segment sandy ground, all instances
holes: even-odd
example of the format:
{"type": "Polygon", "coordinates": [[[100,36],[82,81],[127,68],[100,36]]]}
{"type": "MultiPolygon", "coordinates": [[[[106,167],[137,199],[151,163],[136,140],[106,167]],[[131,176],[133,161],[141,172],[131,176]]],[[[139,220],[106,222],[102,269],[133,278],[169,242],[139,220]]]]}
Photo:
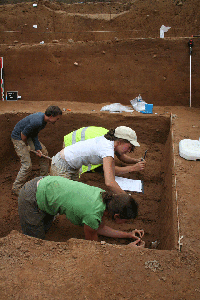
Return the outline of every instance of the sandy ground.
{"type": "MultiPolygon", "coordinates": [[[[117,41],[112,33],[105,36],[66,34],[59,35],[61,24],[69,24],[68,13],[81,14],[109,13],[108,8],[103,5],[71,6],[60,5],[46,1],[39,1],[37,14],[33,13],[32,4],[4,5],[0,7],[2,42],[0,46],[1,54],[4,58],[5,91],[18,90],[23,100],[0,102],[0,120],[1,124],[0,139],[0,159],[1,163],[0,180],[1,187],[0,200],[1,209],[0,216],[0,299],[157,299],[195,300],[200,298],[200,281],[199,178],[200,168],[199,161],[189,161],[179,157],[179,142],[183,139],[199,139],[200,114],[199,101],[199,43],[196,39],[192,60],[193,64],[192,108],[189,107],[188,63],[188,49],[187,42],[192,30],[198,32],[199,28],[199,21],[197,16],[199,1],[183,1],[181,6],[171,1],[137,1],[126,9],[116,5],[112,7],[112,13],[124,13],[110,22],[90,20],[77,16],[67,31],[94,30],[107,29],[117,31],[123,26],[124,30],[117,41]],[[73,130],[85,126],[95,125],[110,128],[120,125],[129,126],[136,130],[141,147],[131,155],[141,157],[147,148],[147,165],[144,171],[129,175],[128,178],[144,180],[144,194],[133,193],[139,204],[139,214],[137,220],[118,226],[108,220],[108,224],[118,229],[130,231],[136,228],[145,229],[145,249],[133,249],[128,246],[129,240],[115,240],[99,236],[99,242],[85,242],[82,228],[71,225],[62,215],[57,218],[44,241],[22,235],[17,210],[17,198],[11,194],[11,186],[21,165],[9,137],[15,124],[27,114],[42,111],[52,104],[58,105],[63,111],[62,119],[53,127],[48,125],[39,135],[40,139],[46,146],[51,157],[61,149],[64,135],[73,130]],[[100,111],[103,105],[118,102],[127,106],[140,92],[146,101],[154,104],[153,114],[142,114],[137,112],[112,114],[100,111]],[[159,40],[157,30],[161,23],[172,25],[171,39],[159,40]],[[125,29],[141,30],[139,37],[134,41],[126,36],[125,29]],[[36,33],[26,29],[29,20],[32,25],[36,22],[42,26],[42,30],[36,33]],[[44,45],[38,43],[48,36],[43,30],[49,26],[48,44],[44,45]],[[160,241],[157,249],[152,249],[152,241],[160,241]],[[3,32],[15,29],[20,33],[8,33],[3,32]],[[181,23],[183,36],[178,31],[181,23]],[[78,68],[73,64],[76,60],[79,64],[78,68]],[[69,42],[67,38],[73,38],[74,42],[69,42]],[[142,42],[139,38],[149,37],[142,42]],[[133,16],[135,21],[132,28],[133,16]]],[[[84,174],[80,180],[91,185],[105,187],[102,171],[84,174]]],[[[32,155],[33,165],[32,178],[38,175],[38,160],[32,155]]]]}

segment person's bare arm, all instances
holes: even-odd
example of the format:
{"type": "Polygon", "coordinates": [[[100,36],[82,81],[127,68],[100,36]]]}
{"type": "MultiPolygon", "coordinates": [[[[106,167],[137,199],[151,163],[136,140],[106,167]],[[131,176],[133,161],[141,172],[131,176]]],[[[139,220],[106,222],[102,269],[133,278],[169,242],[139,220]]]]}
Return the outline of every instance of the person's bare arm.
{"type": "Polygon", "coordinates": [[[105,225],[105,216],[103,216],[102,221],[98,229],[96,230],[92,229],[92,228],[85,224],[84,223],[84,228],[85,238],[86,240],[97,241],[98,241],[98,235],[101,235],[114,238],[128,238],[133,239],[135,240],[134,245],[135,245],[142,242],[141,240],[144,235],[144,231],[142,230],[138,230],[136,229],[131,232],[126,232],[113,229],[110,227],[105,225]]]}
{"type": "Polygon", "coordinates": [[[128,164],[133,164],[131,165],[122,167],[116,166],[115,167],[115,174],[118,176],[124,175],[132,172],[136,172],[144,170],[146,163],[146,161],[141,158],[139,159],[132,158],[125,154],[121,155],[120,156],[117,152],[116,155],[120,161],[121,161],[128,164]]]}
{"type": "Polygon", "coordinates": [[[98,229],[99,230],[95,230],[90,227],[89,226],[84,224],[84,228],[85,238],[87,240],[98,241],[98,234],[109,237],[116,238],[132,238],[137,240],[141,239],[135,235],[135,232],[126,232],[113,229],[111,227],[107,226],[103,223],[103,225],[102,223],[98,229]]]}
{"type": "Polygon", "coordinates": [[[132,233],[130,232],[126,232],[113,229],[111,227],[104,225],[103,227],[99,227],[99,229],[97,231],[98,234],[108,237],[117,238],[132,238],[132,233]]]}
{"type": "Polygon", "coordinates": [[[111,156],[103,158],[103,166],[105,182],[106,185],[112,192],[118,194],[125,193],[127,192],[123,191],[115,180],[115,165],[114,160],[111,156]]]}
{"type": "Polygon", "coordinates": [[[109,237],[116,238],[130,238],[135,240],[139,240],[143,237],[144,233],[144,231],[142,230],[138,230],[136,229],[131,232],[123,232],[125,231],[116,230],[110,227],[105,225],[105,220],[103,216],[103,220],[99,227],[97,231],[97,235],[98,234],[109,237]]]}
{"type": "Polygon", "coordinates": [[[146,162],[144,161],[140,161],[139,163],[132,165],[122,167],[118,166],[115,166],[115,174],[118,176],[124,175],[132,172],[136,172],[144,170],[146,162]]]}

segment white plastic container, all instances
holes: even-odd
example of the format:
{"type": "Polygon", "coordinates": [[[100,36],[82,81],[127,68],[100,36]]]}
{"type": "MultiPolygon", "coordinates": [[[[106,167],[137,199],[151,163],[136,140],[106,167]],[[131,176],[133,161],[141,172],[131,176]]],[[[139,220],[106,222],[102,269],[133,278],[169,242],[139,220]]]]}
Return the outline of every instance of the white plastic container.
{"type": "Polygon", "coordinates": [[[179,142],[179,155],[187,160],[200,160],[200,139],[198,140],[184,139],[179,142]]]}

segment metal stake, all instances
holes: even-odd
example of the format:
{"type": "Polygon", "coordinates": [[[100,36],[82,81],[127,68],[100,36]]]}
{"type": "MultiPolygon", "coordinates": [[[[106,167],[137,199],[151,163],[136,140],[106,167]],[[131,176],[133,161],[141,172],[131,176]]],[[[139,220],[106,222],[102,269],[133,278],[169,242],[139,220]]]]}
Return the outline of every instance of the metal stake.
{"type": "Polygon", "coordinates": [[[193,41],[191,38],[188,43],[189,48],[190,52],[190,108],[191,106],[191,59],[192,51],[193,41]]]}

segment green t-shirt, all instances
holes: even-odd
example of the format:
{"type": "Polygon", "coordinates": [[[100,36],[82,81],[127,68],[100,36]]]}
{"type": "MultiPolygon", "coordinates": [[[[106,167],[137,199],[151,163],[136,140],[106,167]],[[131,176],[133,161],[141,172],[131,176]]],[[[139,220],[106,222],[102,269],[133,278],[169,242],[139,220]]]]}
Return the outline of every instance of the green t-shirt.
{"type": "Polygon", "coordinates": [[[106,206],[102,199],[101,192],[105,191],[97,187],[90,186],[82,183],[58,176],[47,176],[42,179],[39,183],[36,194],[37,203],[40,209],[51,215],[61,214],[65,214],[68,219],[75,225],[87,225],[95,230],[97,230],[101,222],[103,214],[106,208],[106,206]]]}

